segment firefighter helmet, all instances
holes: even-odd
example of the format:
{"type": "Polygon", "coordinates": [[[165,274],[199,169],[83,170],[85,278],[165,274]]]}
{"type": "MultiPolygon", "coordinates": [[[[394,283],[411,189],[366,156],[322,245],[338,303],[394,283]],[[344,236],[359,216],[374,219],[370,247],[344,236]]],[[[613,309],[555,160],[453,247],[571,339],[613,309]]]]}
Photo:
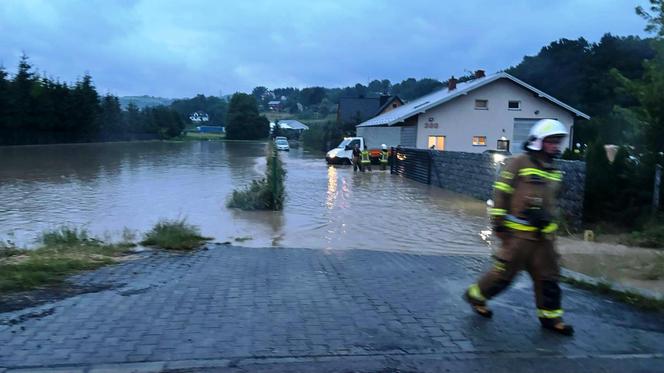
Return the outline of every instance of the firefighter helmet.
{"type": "Polygon", "coordinates": [[[564,124],[557,120],[553,119],[542,119],[535,123],[531,129],[527,143],[525,147],[530,150],[537,151],[542,150],[542,142],[544,138],[552,136],[563,137],[570,135],[564,124]]]}

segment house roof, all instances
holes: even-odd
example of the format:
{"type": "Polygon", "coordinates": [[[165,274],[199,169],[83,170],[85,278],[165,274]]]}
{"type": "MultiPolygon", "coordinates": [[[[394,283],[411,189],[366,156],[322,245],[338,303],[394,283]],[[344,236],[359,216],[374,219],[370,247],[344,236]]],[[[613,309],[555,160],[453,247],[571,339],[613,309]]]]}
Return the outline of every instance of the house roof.
{"type": "Polygon", "coordinates": [[[524,82],[505,72],[499,73],[457,84],[456,89],[449,91],[446,87],[440,90],[421,97],[394,109],[386,113],[365,121],[356,127],[362,127],[392,125],[401,122],[412,116],[425,112],[429,109],[454,99],[460,96],[465,95],[474,90],[500,79],[507,79],[533,92],[542,98],[546,99],[578,116],[587,119],[591,119],[588,115],[531,86],[524,82]]]}
{"type": "Polygon", "coordinates": [[[343,97],[339,99],[339,120],[343,123],[359,123],[373,117],[376,113],[380,105],[380,98],[369,98],[343,97]]]}
{"type": "Polygon", "coordinates": [[[271,101],[270,102],[269,100],[268,105],[276,105],[281,104],[281,101],[275,100],[271,101]]]}
{"type": "Polygon", "coordinates": [[[309,128],[308,126],[296,120],[279,120],[278,124],[280,128],[286,129],[303,130],[308,130],[309,128]]]}
{"type": "Polygon", "coordinates": [[[374,115],[376,115],[380,113],[386,108],[391,105],[394,101],[398,100],[401,104],[405,104],[404,103],[398,96],[390,96],[386,101],[384,104],[379,107],[374,115]]]}

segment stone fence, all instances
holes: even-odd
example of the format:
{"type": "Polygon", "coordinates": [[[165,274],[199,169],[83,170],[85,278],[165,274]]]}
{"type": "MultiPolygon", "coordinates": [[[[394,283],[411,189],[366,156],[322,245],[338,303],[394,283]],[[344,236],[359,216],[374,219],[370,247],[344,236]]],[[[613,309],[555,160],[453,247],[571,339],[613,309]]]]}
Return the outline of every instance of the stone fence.
{"type": "MultiPolygon", "coordinates": [[[[501,164],[492,154],[485,154],[405,148],[398,148],[391,166],[391,172],[425,183],[484,200],[492,198],[494,182],[501,164]]],[[[558,160],[555,165],[564,173],[559,205],[563,218],[568,227],[573,230],[581,229],[582,223],[585,177],[586,171],[585,162],[558,160]]]]}

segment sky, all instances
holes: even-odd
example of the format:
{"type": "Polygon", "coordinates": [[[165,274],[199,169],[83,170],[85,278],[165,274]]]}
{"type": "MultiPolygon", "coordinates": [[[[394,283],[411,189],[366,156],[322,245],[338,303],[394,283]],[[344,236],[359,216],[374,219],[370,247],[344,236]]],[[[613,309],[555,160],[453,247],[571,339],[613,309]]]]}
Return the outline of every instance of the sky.
{"type": "Polygon", "coordinates": [[[148,95],[172,98],[191,97],[197,94],[214,95],[250,92],[256,85],[270,88],[319,86],[342,87],[377,79],[388,79],[395,83],[410,77],[445,79],[479,69],[492,73],[518,64],[525,55],[535,55],[543,46],[561,38],[575,39],[581,37],[596,43],[603,34],[648,36],[643,30],[646,23],[633,12],[636,5],[646,5],[647,1],[633,0],[437,0],[374,0],[179,0],[0,0],[0,65],[13,74],[23,52],[39,73],[70,83],[88,72],[101,94],[148,95]]]}

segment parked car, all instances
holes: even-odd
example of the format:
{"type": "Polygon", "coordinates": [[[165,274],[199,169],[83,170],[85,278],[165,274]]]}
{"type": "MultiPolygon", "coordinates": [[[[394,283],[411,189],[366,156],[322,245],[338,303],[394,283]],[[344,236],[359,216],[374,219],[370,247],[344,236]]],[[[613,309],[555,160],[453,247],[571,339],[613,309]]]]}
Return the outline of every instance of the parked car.
{"type": "Polygon", "coordinates": [[[289,145],[287,140],[277,138],[275,141],[276,149],[278,150],[289,151],[290,149],[289,145]]]}

